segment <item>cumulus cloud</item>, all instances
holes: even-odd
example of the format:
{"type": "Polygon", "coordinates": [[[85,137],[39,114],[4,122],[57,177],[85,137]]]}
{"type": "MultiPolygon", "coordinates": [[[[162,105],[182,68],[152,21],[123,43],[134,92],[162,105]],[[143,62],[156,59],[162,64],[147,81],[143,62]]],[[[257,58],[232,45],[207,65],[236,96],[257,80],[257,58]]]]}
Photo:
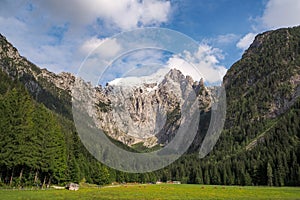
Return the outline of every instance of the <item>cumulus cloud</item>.
{"type": "Polygon", "coordinates": [[[298,0],[269,0],[267,4],[262,17],[261,18],[263,25],[267,27],[268,28],[273,28],[290,27],[298,25],[300,25],[300,1],[298,0]]]}
{"type": "Polygon", "coordinates": [[[185,75],[191,76],[195,80],[199,81],[202,77],[207,83],[213,84],[222,82],[223,76],[226,74],[227,70],[225,67],[219,64],[219,60],[224,58],[221,51],[218,49],[205,44],[201,44],[196,52],[193,53],[186,51],[181,55],[176,55],[169,59],[168,64],[169,68],[175,68],[181,71],[185,75]]]}
{"type": "Polygon", "coordinates": [[[245,50],[251,45],[255,38],[256,34],[254,33],[248,33],[248,34],[244,36],[244,37],[240,39],[236,46],[240,49],[245,50]]]}
{"type": "MultiPolygon", "coordinates": [[[[112,1],[106,0],[88,0],[84,1],[80,0],[53,0],[49,1],[31,0],[10,1],[6,0],[1,2],[0,13],[0,32],[7,37],[9,41],[19,49],[21,54],[38,65],[55,72],[68,71],[75,73],[87,54],[105,40],[97,37],[108,37],[118,32],[135,28],[149,26],[158,26],[168,21],[171,9],[171,5],[169,1],[153,0],[139,1],[141,0],[116,0],[112,1]],[[58,32],[57,27],[65,27],[58,32]]],[[[121,46],[115,41],[111,39],[107,51],[99,52],[103,56],[112,56],[117,53],[121,46]]]]}
{"type": "Polygon", "coordinates": [[[73,0],[70,7],[70,1],[66,0],[58,0],[44,1],[34,0],[40,7],[45,10],[53,16],[66,19],[71,23],[76,24],[90,24],[95,22],[99,19],[103,21],[104,24],[109,25],[113,25],[122,30],[126,30],[134,28],[141,26],[152,25],[157,25],[162,23],[167,22],[171,7],[170,1],[150,0],[143,1],[135,0],[84,0],[86,1],[78,0],[73,0]]]}

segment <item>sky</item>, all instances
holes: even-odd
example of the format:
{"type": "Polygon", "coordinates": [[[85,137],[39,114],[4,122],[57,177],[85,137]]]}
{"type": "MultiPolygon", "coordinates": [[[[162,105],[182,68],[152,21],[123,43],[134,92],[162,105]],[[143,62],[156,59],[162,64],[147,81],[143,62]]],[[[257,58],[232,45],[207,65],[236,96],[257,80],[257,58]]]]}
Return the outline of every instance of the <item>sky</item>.
{"type": "MultiPolygon", "coordinates": [[[[182,33],[194,40],[200,46],[193,52],[184,51],[180,54],[172,54],[148,50],[144,53],[128,56],[132,60],[126,62],[118,61],[124,72],[128,74],[128,69],[125,65],[133,65],[140,66],[136,59],[140,56],[144,56],[144,59],[139,58],[141,62],[158,63],[163,62],[167,65],[179,65],[182,61],[181,57],[188,58],[192,65],[199,66],[205,75],[207,82],[216,82],[221,80],[223,76],[233,63],[237,61],[253,41],[254,37],[259,33],[279,28],[296,26],[300,24],[300,0],[294,0],[157,0],[71,0],[21,0],[17,1],[7,0],[1,0],[0,15],[0,33],[6,37],[20,52],[26,58],[41,67],[57,73],[64,71],[76,74],[88,55],[101,44],[106,45],[105,51],[99,52],[103,56],[112,57],[117,56],[123,47],[117,39],[110,38],[117,34],[146,27],[157,27],[169,29],[182,33]]],[[[196,79],[200,78],[192,72],[182,67],[182,71],[196,79]]],[[[111,80],[119,76],[115,75],[111,80]]],[[[122,69],[118,69],[115,73],[122,69]]]]}

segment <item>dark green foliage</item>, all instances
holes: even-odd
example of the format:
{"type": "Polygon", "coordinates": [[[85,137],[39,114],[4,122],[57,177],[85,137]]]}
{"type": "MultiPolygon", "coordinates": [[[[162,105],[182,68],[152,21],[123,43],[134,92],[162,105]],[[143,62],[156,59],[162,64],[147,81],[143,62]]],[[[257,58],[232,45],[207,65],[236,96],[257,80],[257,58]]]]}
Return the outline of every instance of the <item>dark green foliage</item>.
{"type": "Polygon", "coordinates": [[[64,172],[66,168],[66,149],[63,135],[59,124],[54,115],[44,107],[36,104],[31,98],[24,88],[17,86],[8,91],[1,97],[0,108],[0,136],[1,146],[0,153],[2,180],[9,180],[9,184],[13,184],[15,174],[19,176],[16,184],[24,185],[25,181],[23,181],[31,176],[33,182],[37,182],[37,177],[32,176],[33,172],[37,176],[43,177],[44,180],[58,182],[64,177],[64,172]]]}
{"type": "Polygon", "coordinates": [[[35,130],[34,128],[35,136],[37,140],[36,145],[38,149],[38,154],[34,157],[38,157],[37,163],[39,163],[37,170],[48,174],[49,178],[53,178],[55,181],[59,182],[64,180],[64,173],[66,169],[66,146],[61,128],[58,122],[53,113],[52,113],[43,106],[37,106],[34,116],[33,120],[35,125],[35,130]]]}
{"type": "Polygon", "coordinates": [[[10,184],[12,184],[12,177],[14,173],[20,173],[19,178],[19,183],[22,179],[22,175],[25,166],[33,167],[35,163],[34,164],[35,157],[31,157],[31,151],[28,145],[33,145],[35,141],[31,136],[30,132],[34,129],[34,125],[32,121],[33,107],[32,101],[27,93],[14,88],[6,93],[2,98],[0,104],[1,113],[0,114],[0,139],[1,143],[0,158],[1,166],[5,166],[11,170],[10,184]]]}
{"type": "Polygon", "coordinates": [[[18,185],[22,186],[39,185],[43,186],[50,183],[63,184],[69,181],[79,182],[85,178],[87,182],[101,184],[106,184],[110,182],[109,171],[92,157],[83,146],[76,134],[74,124],[67,118],[55,114],[43,105],[35,102],[19,82],[13,83],[6,74],[0,71],[0,76],[3,77],[0,81],[2,91],[6,91],[0,97],[0,143],[1,147],[0,152],[0,172],[1,182],[10,185],[18,185]]]}

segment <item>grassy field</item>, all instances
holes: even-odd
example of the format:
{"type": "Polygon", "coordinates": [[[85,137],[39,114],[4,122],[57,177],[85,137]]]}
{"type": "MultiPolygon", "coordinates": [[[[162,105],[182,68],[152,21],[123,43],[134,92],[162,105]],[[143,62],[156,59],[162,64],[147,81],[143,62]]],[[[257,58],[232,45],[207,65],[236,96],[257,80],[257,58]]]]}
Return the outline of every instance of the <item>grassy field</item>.
{"type": "Polygon", "coordinates": [[[167,199],[167,200],[174,199],[243,199],[273,199],[300,199],[300,187],[284,187],[280,188],[270,187],[250,187],[228,186],[214,186],[192,185],[176,185],[163,184],[159,185],[128,185],[98,188],[82,188],[78,191],[56,190],[53,189],[49,190],[41,190],[33,191],[27,190],[23,191],[15,190],[0,190],[0,200],[16,200],[14,199],[22,200],[65,200],[78,199],[82,200],[103,199],[154,199],[158,200],[167,199]]]}

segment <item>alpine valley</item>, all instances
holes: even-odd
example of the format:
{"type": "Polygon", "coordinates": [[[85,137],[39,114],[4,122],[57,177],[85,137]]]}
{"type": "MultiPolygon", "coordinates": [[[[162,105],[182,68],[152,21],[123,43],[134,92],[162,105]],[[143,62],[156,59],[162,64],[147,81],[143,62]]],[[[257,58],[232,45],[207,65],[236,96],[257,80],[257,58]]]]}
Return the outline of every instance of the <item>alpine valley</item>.
{"type": "Polygon", "coordinates": [[[109,83],[105,86],[97,86],[93,102],[93,109],[89,113],[96,118],[97,126],[104,131],[111,141],[128,151],[139,152],[148,152],[162,148],[173,139],[180,123],[180,107],[186,94],[192,91],[196,94],[200,116],[199,128],[192,144],[184,155],[175,162],[161,170],[142,174],[126,173],[109,168],[98,161],[89,153],[81,142],[73,121],[71,95],[76,77],[68,72],[56,74],[40,68],[20,55],[4,36],[0,35],[0,186],[25,186],[53,184],[64,184],[68,182],[84,182],[102,185],[114,182],[152,182],[169,180],[200,184],[293,186],[300,185],[300,27],[294,27],[265,32],[256,36],[255,40],[239,61],[232,65],[223,79],[223,84],[226,90],[227,104],[225,126],[217,143],[212,152],[203,159],[199,159],[199,149],[209,127],[214,88],[205,86],[203,80],[193,80],[190,76],[185,76],[178,70],[172,69],[158,82],[145,83],[141,86],[128,88],[124,90],[116,83],[109,83]],[[115,112],[114,106],[121,102],[125,105],[125,112],[115,112]]]}

